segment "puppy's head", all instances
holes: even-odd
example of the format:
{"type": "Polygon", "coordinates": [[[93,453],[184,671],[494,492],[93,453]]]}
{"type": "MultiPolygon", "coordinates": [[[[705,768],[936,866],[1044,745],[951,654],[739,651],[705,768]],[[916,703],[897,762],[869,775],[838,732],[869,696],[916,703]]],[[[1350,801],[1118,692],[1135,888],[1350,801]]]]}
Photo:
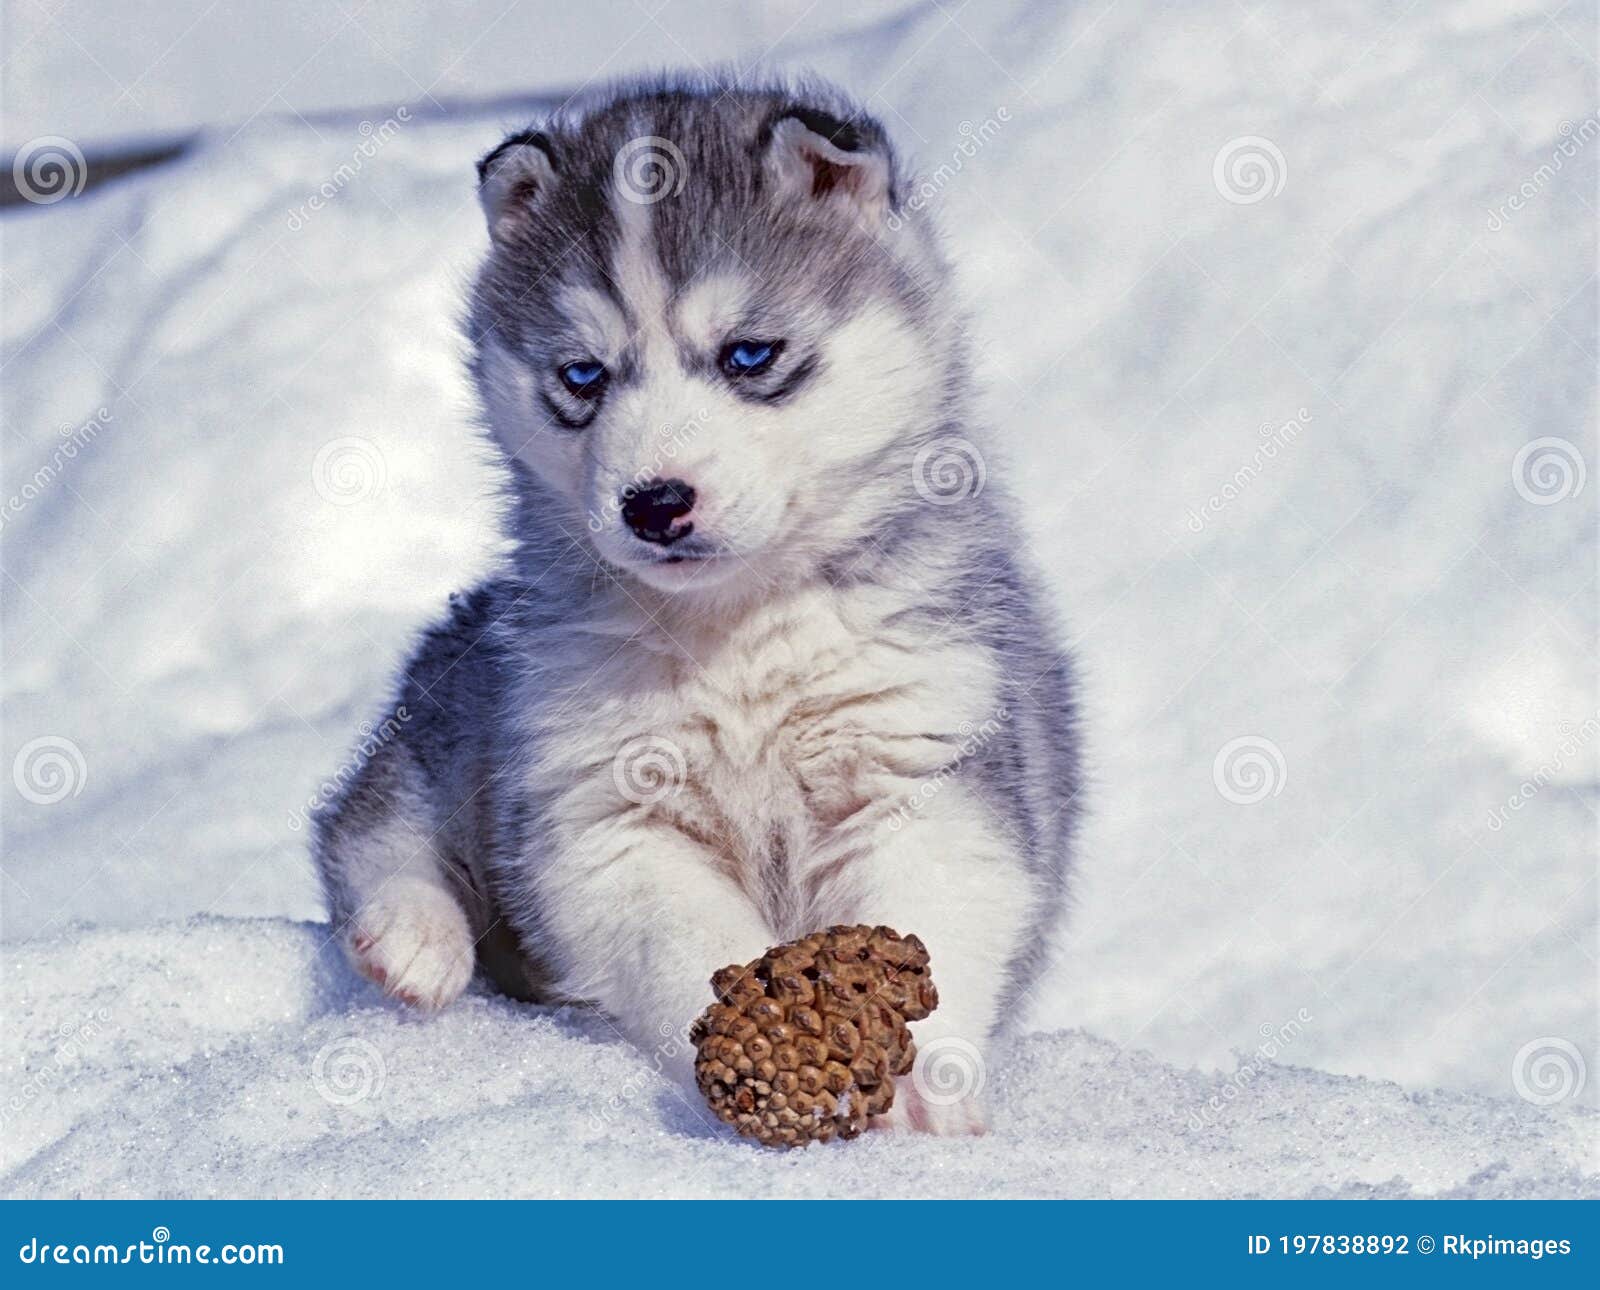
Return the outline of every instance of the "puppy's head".
{"type": "Polygon", "coordinates": [[[492,240],[470,316],[476,379],[493,434],[507,455],[533,478],[536,505],[523,519],[588,545],[604,562],[662,590],[679,591],[760,584],[802,572],[872,529],[910,480],[896,465],[935,424],[952,340],[935,296],[942,280],[930,240],[916,223],[896,217],[896,162],[882,127],[836,100],[790,93],[703,89],[641,91],[508,139],[479,162],[479,193],[492,240]]]}

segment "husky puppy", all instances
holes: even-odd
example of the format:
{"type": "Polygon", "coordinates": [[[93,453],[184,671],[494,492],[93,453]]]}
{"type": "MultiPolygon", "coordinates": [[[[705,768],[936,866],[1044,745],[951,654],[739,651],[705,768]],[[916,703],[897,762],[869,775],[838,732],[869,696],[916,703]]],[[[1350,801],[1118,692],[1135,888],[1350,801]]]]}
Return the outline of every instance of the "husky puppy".
{"type": "Polygon", "coordinates": [[[631,88],[508,138],[479,163],[479,193],[491,241],[466,317],[482,414],[508,469],[515,572],[460,596],[414,651],[396,697],[409,719],[318,818],[313,843],[334,919],[357,969],[395,996],[424,1010],[450,1004],[478,968],[516,997],[593,1003],[657,1064],[690,1079],[686,1027],[711,1001],[709,975],[780,941],[837,923],[884,923],[927,943],[942,1004],[915,1032],[925,1061],[896,1095],[896,1124],[945,1134],[982,1130],[983,1050],[1040,972],[1063,893],[1079,776],[1070,664],[1042,608],[977,419],[959,307],[926,220],[898,205],[905,181],[882,126],[829,89],[652,84],[631,88]]]}

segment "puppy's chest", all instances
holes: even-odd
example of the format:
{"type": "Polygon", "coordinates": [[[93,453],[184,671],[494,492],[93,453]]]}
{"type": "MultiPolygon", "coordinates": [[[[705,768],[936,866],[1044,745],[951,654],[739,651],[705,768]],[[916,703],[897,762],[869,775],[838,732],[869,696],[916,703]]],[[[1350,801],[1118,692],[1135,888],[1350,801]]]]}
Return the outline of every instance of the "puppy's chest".
{"type": "Polygon", "coordinates": [[[909,640],[819,604],[754,617],[724,635],[687,643],[686,653],[651,659],[632,710],[614,712],[616,747],[655,748],[661,773],[681,779],[650,805],[659,815],[733,853],[740,864],[769,858],[776,849],[793,860],[842,830],[867,822],[874,807],[899,798],[909,785],[935,773],[953,758],[959,726],[988,700],[986,671],[971,650],[909,640]]]}
{"type": "Polygon", "coordinates": [[[882,643],[823,620],[808,623],[778,622],[771,631],[731,641],[703,666],[679,673],[671,700],[688,740],[689,787],[702,803],[730,817],[788,823],[801,816],[814,828],[828,829],[849,819],[870,802],[894,766],[913,774],[921,764],[936,768],[941,752],[924,739],[914,732],[939,725],[932,694],[909,677],[895,677],[882,643]]]}

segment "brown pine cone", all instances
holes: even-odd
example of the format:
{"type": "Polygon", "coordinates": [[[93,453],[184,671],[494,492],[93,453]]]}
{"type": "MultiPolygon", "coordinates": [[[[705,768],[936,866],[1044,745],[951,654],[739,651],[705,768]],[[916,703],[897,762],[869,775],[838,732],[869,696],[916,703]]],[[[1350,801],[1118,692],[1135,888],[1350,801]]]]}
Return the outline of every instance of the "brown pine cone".
{"type": "Polygon", "coordinates": [[[870,1117],[888,1110],[894,1099],[894,1076],[910,1072],[916,1050],[905,1023],[925,1018],[938,1006],[927,951],[916,935],[901,937],[888,927],[837,926],[775,948],[748,965],[724,967],[711,978],[718,999],[692,1026],[698,1086],[719,1118],[766,1145],[784,1147],[858,1136],[870,1117]]]}

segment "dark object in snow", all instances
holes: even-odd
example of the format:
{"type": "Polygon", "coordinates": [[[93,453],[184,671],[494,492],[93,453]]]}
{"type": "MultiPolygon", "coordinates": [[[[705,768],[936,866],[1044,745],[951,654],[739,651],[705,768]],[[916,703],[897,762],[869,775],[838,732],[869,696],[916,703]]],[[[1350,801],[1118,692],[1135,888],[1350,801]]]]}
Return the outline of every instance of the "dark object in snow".
{"type": "Polygon", "coordinates": [[[741,1134],[777,1148],[858,1136],[872,1115],[882,1114],[893,1104],[895,1076],[910,1072],[916,1051],[906,1023],[927,1017],[937,1006],[937,993],[928,971],[929,955],[916,935],[901,936],[890,928],[840,925],[775,948],[750,964],[724,967],[711,978],[718,1000],[695,1022],[690,1035],[697,1048],[696,1078],[713,1111],[741,1134]]]}

